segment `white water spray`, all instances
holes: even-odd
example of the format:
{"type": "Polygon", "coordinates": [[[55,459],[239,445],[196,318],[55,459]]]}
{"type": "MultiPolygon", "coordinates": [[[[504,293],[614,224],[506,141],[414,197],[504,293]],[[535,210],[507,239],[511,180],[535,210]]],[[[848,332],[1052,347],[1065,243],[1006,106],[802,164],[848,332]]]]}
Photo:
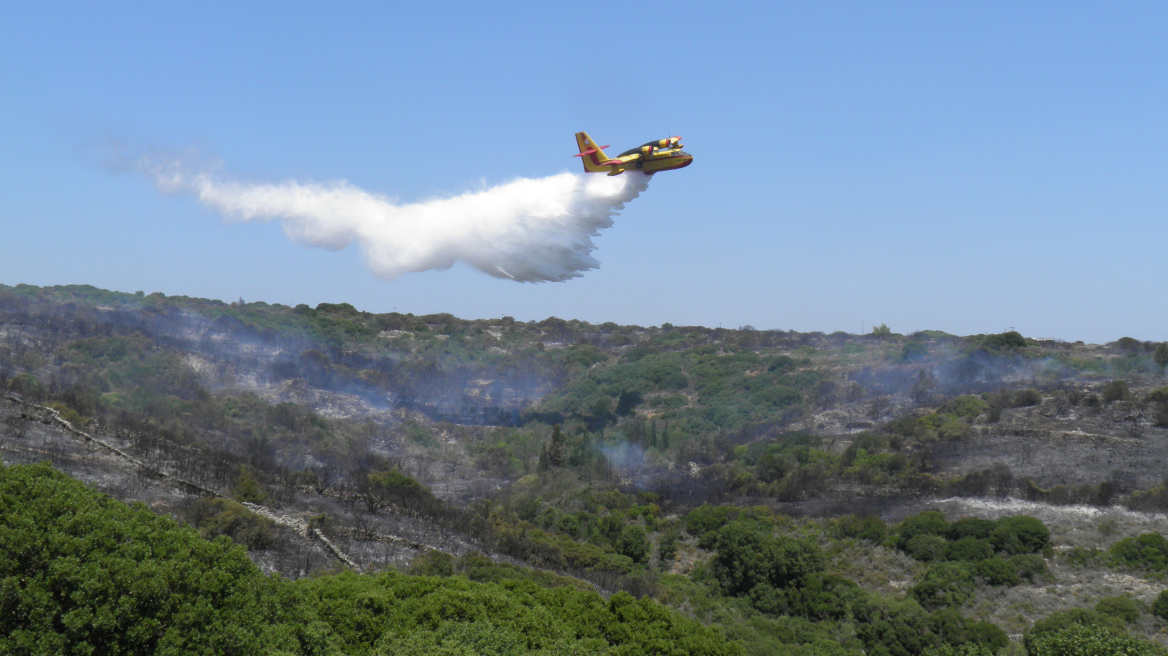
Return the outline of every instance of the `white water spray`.
{"type": "Polygon", "coordinates": [[[522,282],[564,281],[600,265],[591,255],[598,232],[611,226],[617,211],[647,188],[649,176],[632,172],[617,176],[566,173],[538,179],[522,179],[458,196],[407,204],[357,188],[345,181],[324,184],[289,181],[277,184],[248,184],[220,179],[210,172],[188,172],[181,161],[158,162],[147,158],[140,159],[138,169],[152,177],[160,190],[167,193],[192,193],[205,205],[223,214],[229,221],[279,220],[287,236],[302,244],[336,251],[358,242],[369,269],[380,278],[389,281],[405,273],[448,269],[460,260],[489,275],[522,282]]]}

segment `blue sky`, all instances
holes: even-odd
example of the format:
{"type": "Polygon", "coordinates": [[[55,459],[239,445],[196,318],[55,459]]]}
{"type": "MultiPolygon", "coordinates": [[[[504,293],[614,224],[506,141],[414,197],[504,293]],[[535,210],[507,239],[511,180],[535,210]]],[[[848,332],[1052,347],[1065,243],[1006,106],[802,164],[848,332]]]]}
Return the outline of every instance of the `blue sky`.
{"type": "Polygon", "coordinates": [[[0,283],[42,285],[84,283],[111,289],[286,303],[348,302],[369,311],[450,312],[463,317],[569,318],[649,325],[672,323],[856,332],[882,321],[899,333],[932,328],[964,335],[1015,328],[1030,336],[1105,342],[1124,336],[1168,340],[1167,265],[1168,48],[1163,47],[1168,7],[1162,3],[591,3],[367,3],[9,3],[0,6],[0,223],[0,283]],[[337,253],[292,244],[275,224],[228,224],[189,197],[160,195],[141,175],[111,173],[102,163],[103,144],[116,139],[221,158],[226,175],[256,182],[347,180],[361,188],[410,202],[578,168],[572,134],[580,129],[621,150],[660,136],[680,134],[696,161],[687,169],[661,174],[597,241],[601,267],[566,283],[521,284],[487,277],[465,266],[380,281],[367,271],[354,247],[337,253]]]}

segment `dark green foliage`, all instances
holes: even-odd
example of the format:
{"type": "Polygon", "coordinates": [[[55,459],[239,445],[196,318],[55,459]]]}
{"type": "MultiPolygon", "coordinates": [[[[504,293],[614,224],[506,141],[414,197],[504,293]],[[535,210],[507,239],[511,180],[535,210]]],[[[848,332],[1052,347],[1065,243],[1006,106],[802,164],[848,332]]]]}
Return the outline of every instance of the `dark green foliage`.
{"type": "Polygon", "coordinates": [[[1100,394],[1104,403],[1110,403],[1126,399],[1130,394],[1126,381],[1122,380],[1112,380],[1103,386],[1100,394]]]}
{"type": "Polygon", "coordinates": [[[644,527],[632,524],[628,524],[623,527],[614,543],[617,553],[629,557],[636,563],[648,563],[650,545],[644,527]]]}
{"type": "Polygon", "coordinates": [[[1013,392],[1012,407],[1028,407],[1040,405],[1042,401],[1041,393],[1034,389],[1024,389],[1013,392]]]}
{"type": "Polygon", "coordinates": [[[237,502],[263,503],[267,499],[267,495],[248,469],[242,469],[239,474],[233,488],[232,498],[237,502]]]}
{"type": "Polygon", "coordinates": [[[255,514],[235,501],[219,498],[203,498],[198,500],[183,513],[183,518],[198,530],[205,539],[213,539],[221,535],[229,536],[233,541],[250,549],[263,549],[272,544],[274,527],[271,521],[255,514]]]}
{"type": "Polygon", "coordinates": [[[1113,616],[1101,614],[1093,610],[1077,608],[1064,611],[1060,611],[1053,613],[1035,623],[1031,630],[1027,635],[1027,642],[1034,638],[1047,634],[1057,633],[1073,625],[1092,627],[1105,630],[1109,629],[1120,631],[1124,630],[1124,621],[1113,616]]]}
{"type": "Polygon", "coordinates": [[[1168,366],[1168,342],[1161,342],[1156,348],[1153,355],[1154,363],[1162,369],[1168,366]]]}
{"type": "Polygon", "coordinates": [[[1125,620],[1114,615],[1101,613],[1091,609],[1072,609],[1067,611],[1056,612],[1037,622],[1026,635],[1024,642],[1030,654],[1037,656],[1109,656],[1116,654],[1139,656],[1164,655],[1165,651],[1153,643],[1133,638],[1126,633],[1125,620]]]}
{"type": "Polygon", "coordinates": [[[663,569],[667,569],[671,564],[676,555],[679,541],[679,531],[675,528],[671,527],[663,532],[658,544],[658,560],[663,569]]]}
{"type": "Polygon", "coordinates": [[[990,535],[995,527],[995,521],[973,517],[966,517],[957,520],[951,525],[948,537],[952,540],[960,540],[964,538],[984,539],[988,539],[990,535]]]}
{"type": "Polygon", "coordinates": [[[981,343],[985,348],[997,351],[1017,349],[1026,347],[1026,341],[1024,337],[1016,331],[1010,331],[999,334],[986,336],[981,343]]]}
{"type": "Polygon", "coordinates": [[[824,564],[824,557],[818,546],[809,540],[780,535],[776,536],[759,528],[755,523],[735,520],[718,531],[717,550],[712,562],[713,573],[728,594],[739,596],[746,594],[759,585],[783,587],[795,584],[808,575],[821,570],[824,564]]]}
{"type": "Polygon", "coordinates": [[[1152,608],[1152,613],[1161,619],[1168,620],[1168,590],[1163,590],[1157,597],[1153,603],[1152,608]]]}
{"type": "Polygon", "coordinates": [[[909,541],[915,536],[925,534],[939,536],[945,536],[949,533],[950,524],[942,513],[935,511],[924,511],[907,518],[898,526],[897,541],[902,549],[906,548],[909,541]]]}
{"type": "Polygon", "coordinates": [[[994,548],[988,540],[969,537],[965,537],[948,544],[944,554],[945,560],[971,562],[979,562],[994,556],[994,548]]]}
{"type": "Polygon", "coordinates": [[[956,609],[942,609],[933,613],[930,617],[933,630],[940,639],[948,645],[959,646],[967,645],[985,648],[992,654],[1003,648],[1009,644],[1009,640],[1004,631],[989,622],[980,622],[964,617],[956,609]]]}
{"type": "Polygon", "coordinates": [[[974,573],[989,585],[998,586],[1016,586],[1020,581],[1015,565],[1007,559],[992,557],[978,562],[973,566],[974,573]]]}
{"type": "Polygon", "coordinates": [[[881,518],[873,516],[859,517],[855,515],[845,515],[835,519],[831,525],[830,531],[833,536],[839,538],[850,538],[863,539],[875,543],[883,542],[887,534],[887,526],[881,518]]]}
{"type": "Polygon", "coordinates": [[[556,654],[645,654],[665,656],[741,654],[741,648],[725,641],[718,633],[663,607],[648,598],[637,600],[622,592],[607,600],[595,593],[568,587],[544,588],[528,581],[506,580],[496,583],[478,583],[462,578],[415,577],[391,572],[364,576],[348,573],[328,578],[303,580],[295,584],[316,613],[329,624],[354,654],[476,654],[483,653],[524,654],[532,652],[556,654]]]}
{"type": "Polygon", "coordinates": [[[927,562],[941,559],[946,554],[948,543],[945,538],[932,534],[922,533],[909,539],[904,550],[915,559],[927,562]]]}
{"type": "Polygon", "coordinates": [[[916,340],[908,340],[896,360],[902,363],[907,363],[918,362],[924,359],[928,356],[928,350],[923,342],[916,340]]]}
{"type": "Polygon", "coordinates": [[[954,415],[961,418],[971,420],[977,417],[990,406],[978,396],[970,395],[964,395],[952,399],[948,401],[939,408],[938,412],[954,415]]]}
{"type": "Polygon", "coordinates": [[[1030,656],[1162,656],[1167,652],[1157,644],[1129,636],[1123,632],[1115,630],[1100,630],[1099,628],[1077,624],[1072,624],[1057,632],[1047,632],[1032,638],[1028,637],[1026,644],[1030,656]]]}
{"type": "Polygon", "coordinates": [[[143,507],[132,508],[91,491],[83,485],[44,465],[0,467],[0,581],[0,654],[53,654],[258,653],[266,649],[298,649],[294,631],[286,622],[293,618],[279,605],[288,595],[278,582],[261,574],[239,548],[224,537],[210,543],[165,517],[157,517],[143,507]]]}
{"type": "MultiPolygon", "coordinates": [[[[721,635],[650,600],[619,593],[607,600],[571,579],[495,563],[476,555],[458,559],[431,553],[415,563],[416,570],[443,576],[371,575],[346,574],[306,579],[294,584],[261,574],[240,549],[224,537],[211,542],[164,517],[108,499],[44,465],[0,467],[0,584],[0,653],[17,655],[82,654],[278,654],[329,655],[420,654],[427,656],[475,654],[614,655],[622,654],[737,656],[743,651],[721,635]]],[[[217,514],[239,510],[231,501],[205,505],[217,514]]]]}
{"type": "Polygon", "coordinates": [[[1168,570],[1168,540],[1158,534],[1144,534],[1137,537],[1123,539],[1111,547],[1110,553],[1114,561],[1122,566],[1134,569],[1157,571],[1163,571],[1168,570]]]}
{"type": "Polygon", "coordinates": [[[933,609],[960,606],[971,598],[975,587],[972,570],[965,563],[947,562],[935,566],[927,572],[924,578],[910,589],[910,595],[927,609],[933,609]]]}
{"type": "Polygon", "coordinates": [[[1016,554],[1040,553],[1049,543],[1050,536],[1049,529],[1038,520],[1028,516],[1016,516],[999,519],[989,538],[997,550],[1011,555],[1016,554]]]}
{"type": "Polygon", "coordinates": [[[864,623],[857,627],[857,636],[863,641],[868,653],[895,656],[916,656],[926,648],[939,646],[942,641],[937,637],[931,616],[916,602],[910,599],[871,599],[868,603],[856,609],[855,617],[864,623]]]}
{"type": "Polygon", "coordinates": [[[1129,624],[1136,622],[1142,613],[1139,604],[1129,597],[1117,597],[1104,598],[1095,605],[1095,610],[1102,615],[1107,615],[1118,618],[1129,624]]]}

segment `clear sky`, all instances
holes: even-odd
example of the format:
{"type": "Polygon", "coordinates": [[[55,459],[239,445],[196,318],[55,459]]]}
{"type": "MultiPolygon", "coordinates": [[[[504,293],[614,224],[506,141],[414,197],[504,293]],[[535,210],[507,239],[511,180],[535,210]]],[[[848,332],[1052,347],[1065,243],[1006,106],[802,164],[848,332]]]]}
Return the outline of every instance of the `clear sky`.
{"type": "Polygon", "coordinates": [[[1123,336],[1168,340],[1168,184],[1168,3],[877,2],[327,3],[193,3],[2,3],[0,16],[0,283],[90,284],[109,289],[286,303],[348,302],[366,311],[449,312],[467,318],[567,319],[857,332],[882,321],[898,333],[934,328],[963,335],[1016,328],[1028,336],[1104,342],[1123,336]],[[340,180],[408,202],[579,168],[572,134],[580,129],[620,150],[666,135],[682,135],[694,165],[660,175],[597,241],[601,267],[565,283],[523,284],[491,278],[464,266],[381,281],[369,273],[354,247],[335,253],[294,244],[272,223],[229,224],[188,196],[160,194],[142,175],[112,173],[101,164],[104,143],[121,140],[218,157],[231,178],[260,182],[340,180]]]}

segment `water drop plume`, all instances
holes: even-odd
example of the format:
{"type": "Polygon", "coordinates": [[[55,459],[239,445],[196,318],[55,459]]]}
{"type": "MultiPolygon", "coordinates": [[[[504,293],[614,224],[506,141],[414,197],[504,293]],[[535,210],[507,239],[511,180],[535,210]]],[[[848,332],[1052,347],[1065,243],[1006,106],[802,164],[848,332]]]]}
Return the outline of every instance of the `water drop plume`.
{"type": "Polygon", "coordinates": [[[222,178],[214,169],[192,171],[179,160],[161,161],[143,156],[137,168],[151,177],[164,193],[192,193],[202,204],[223,214],[229,221],[279,221],[288,237],[304,245],[339,251],[356,241],[370,270],[381,279],[392,280],[405,273],[447,269],[461,261],[491,276],[523,282],[564,281],[600,265],[591,254],[595,247],[593,238],[612,225],[615,214],[648,187],[649,176],[633,172],[617,176],[565,173],[537,179],[525,178],[452,197],[402,204],[394,199],[355,187],[346,181],[323,183],[288,181],[276,184],[250,184],[222,178]]]}

